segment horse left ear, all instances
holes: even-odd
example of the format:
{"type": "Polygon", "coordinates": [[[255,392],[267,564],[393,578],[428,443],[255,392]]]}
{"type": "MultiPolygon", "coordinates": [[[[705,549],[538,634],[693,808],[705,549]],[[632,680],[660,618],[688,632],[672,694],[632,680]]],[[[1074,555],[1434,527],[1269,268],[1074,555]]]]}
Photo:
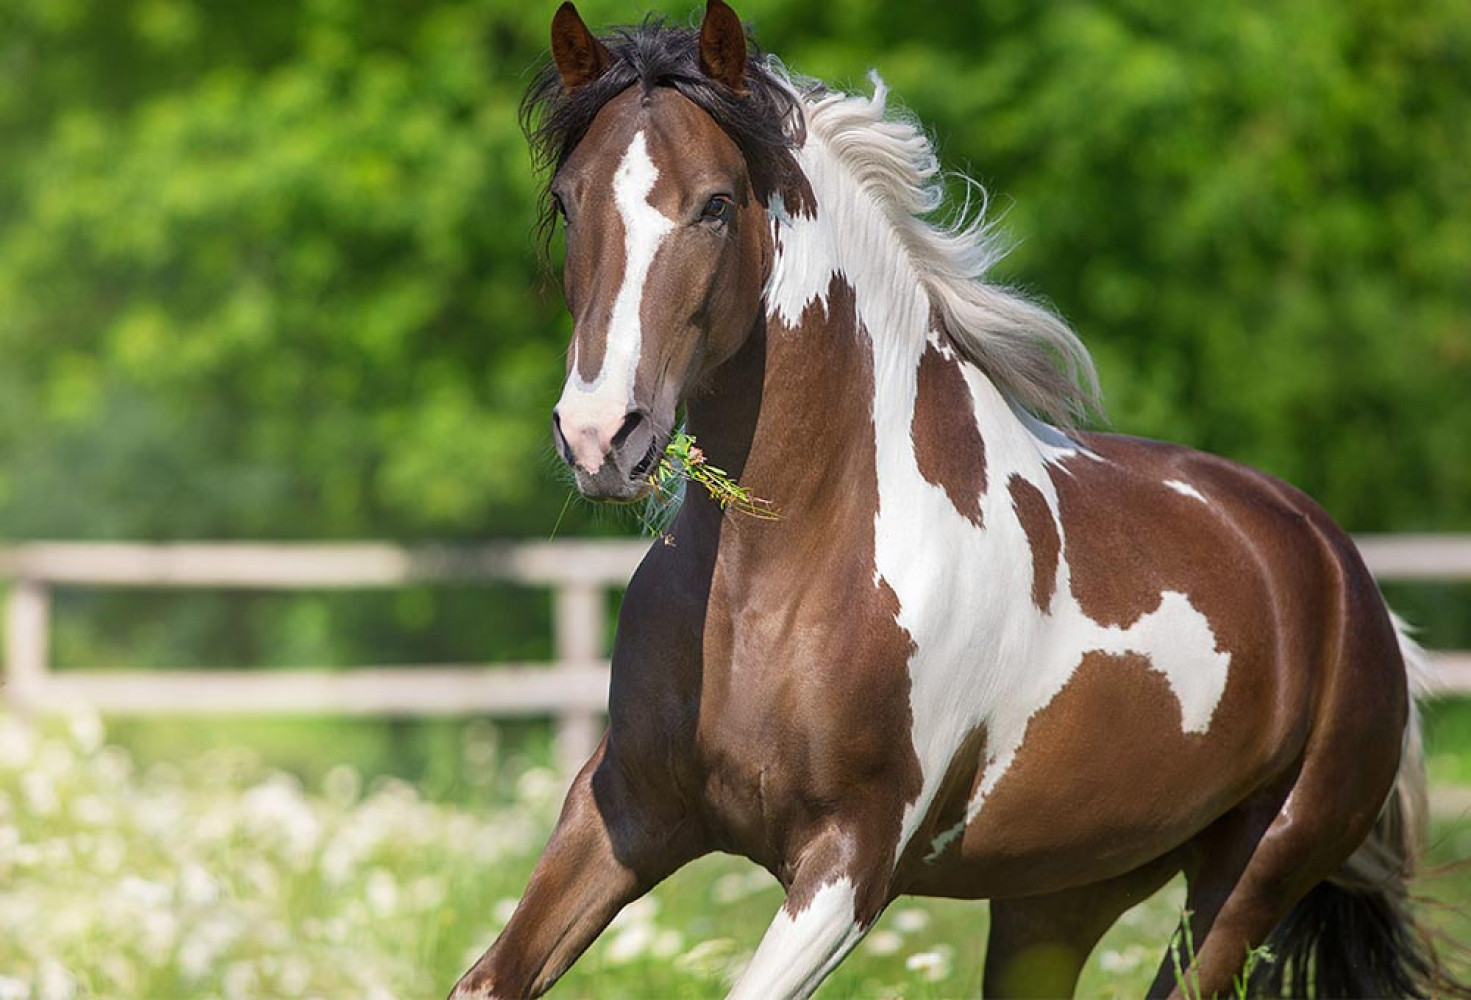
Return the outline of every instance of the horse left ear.
{"type": "Polygon", "coordinates": [[[551,29],[551,52],[566,90],[570,93],[593,81],[609,68],[613,59],[605,46],[586,26],[570,0],[566,0],[559,8],[553,18],[551,29]]]}
{"type": "Polygon", "coordinates": [[[745,30],[734,10],[721,0],[708,0],[705,17],[700,32],[700,66],[705,73],[738,94],[746,94],[745,77],[747,52],[745,30]]]}

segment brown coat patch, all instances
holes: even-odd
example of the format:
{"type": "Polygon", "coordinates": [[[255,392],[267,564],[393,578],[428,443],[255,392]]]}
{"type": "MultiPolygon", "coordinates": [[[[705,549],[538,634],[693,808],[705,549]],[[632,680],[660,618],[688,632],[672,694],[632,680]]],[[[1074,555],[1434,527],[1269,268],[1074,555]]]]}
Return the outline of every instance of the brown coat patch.
{"type": "Polygon", "coordinates": [[[930,483],[942,488],[958,512],[978,527],[983,524],[981,500],[987,486],[984,442],[977,426],[972,398],[958,360],[946,357],[932,344],[928,344],[920,360],[917,376],[917,393],[911,427],[911,435],[920,474],[930,483]]]}
{"type": "Polygon", "coordinates": [[[1056,584],[1056,578],[1061,541],[1055,520],[1043,494],[1030,482],[1018,475],[1012,475],[1008,482],[1008,488],[1017,517],[1027,536],[1033,559],[1032,599],[1037,608],[1045,613],[1049,611],[1056,584]]]}
{"type": "MultiPolygon", "coordinates": [[[[920,793],[921,775],[911,738],[908,661],[914,651],[909,635],[897,624],[898,598],[886,584],[875,585],[873,527],[878,504],[875,439],[872,420],[873,376],[869,341],[856,316],[853,289],[835,275],[824,301],[812,302],[793,326],[769,322],[760,412],[742,472],[743,480],[783,512],[780,521],[760,523],[724,518],[705,631],[703,686],[696,754],[704,773],[706,807],[722,848],[747,855],[771,868],[789,889],[788,912],[799,912],[823,882],[848,875],[857,895],[855,919],[867,923],[887,904],[904,807],[920,793]],[[823,421],[803,421],[799,413],[825,413],[823,421]]],[[[690,427],[703,440],[718,427],[705,401],[692,403],[690,427]]],[[[725,451],[745,452],[738,442],[711,437],[710,455],[723,463],[725,451]]]]}
{"type": "Polygon", "coordinates": [[[1029,895],[1118,875],[1181,843],[1221,814],[1290,778],[1313,742],[1361,725],[1362,760],[1343,761],[1343,798],[1380,801],[1363,790],[1384,787],[1404,714],[1384,709],[1383,699],[1403,699],[1403,683],[1382,603],[1345,536],[1310,499],[1285,484],[1235,463],[1175,446],[1103,435],[1085,435],[1082,442],[1099,457],[1071,457],[1052,473],[1073,594],[1086,614],[1104,624],[1128,627],[1159,606],[1163,591],[1182,592],[1209,623],[1219,649],[1232,654],[1226,685],[1206,733],[1182,733],[1179,702],[1165,676],[1144,656],[1086,652],[1063,690],[1031,719],[1016,757],[964,834],[936,862],[916,870],[911,892],[961,896],[1029,895]],[[1159,485],[1172,477],[1197,485],[1211,499],[1208,505],[1159,485]],[[1342,657],[1353,657],[1352,675],[1343,673],[1342,657]]]}

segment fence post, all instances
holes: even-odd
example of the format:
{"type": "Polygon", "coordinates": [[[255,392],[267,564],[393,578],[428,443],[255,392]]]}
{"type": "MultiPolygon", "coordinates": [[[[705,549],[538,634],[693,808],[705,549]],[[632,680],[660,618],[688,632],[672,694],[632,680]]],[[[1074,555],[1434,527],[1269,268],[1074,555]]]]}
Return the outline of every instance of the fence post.
{"type": "Polygon", "coordinates": [[[45,683],[48,666],[50,603],[49,588],[42,582],[32,579],[21,578],[13,582],[5,601],[5,665],[6,697],[14,711],[24,712],[31,708],[38,699],[45,683]]]}
{"type": "MultiPolygon", "coordinates": [[[[602,659],[604,623],[604,590],[599,586],[586,583],[564,583],[554,590],[554,642],[556,659],[567,667],[587,667],[602,659]]],[[[557,717],[554,744],[556,762],[563,776],[570,780],[596,749],[604,728],[600,713],[572,708],[557,717]]]]}

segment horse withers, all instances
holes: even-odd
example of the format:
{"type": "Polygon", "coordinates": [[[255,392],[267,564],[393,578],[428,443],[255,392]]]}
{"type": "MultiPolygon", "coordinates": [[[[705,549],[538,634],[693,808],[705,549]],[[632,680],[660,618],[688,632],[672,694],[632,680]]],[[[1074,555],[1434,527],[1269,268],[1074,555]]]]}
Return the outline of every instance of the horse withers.
{"type": "MultiPolygon", "coordinates": [[[[552,20],[552,59],[525,102],[535,155],[551,174],[546,210],[565,219],[565,298],[575,323],[564,389],[553,413],[554,444],[588,497],[637,500],[680,417],[710,455],[781,513],[776,521],[741,520],[694,490],[630,582],[613,651],[608,735],[574,781],[557,825],[510,924],[455,988],[455,997],[525,997],[545,992],[621,909],[685,863],[715,850],[744,855],[772,872],[788,895],[731,995],[759,999],[808,996],[901,893],[991,900],[984,979],[987,995],[1070,995],[1090,950],[1119,915],[1182,870],[1187,877],[1191,992],[1228,993],[1250,951],[1268,942],[1278,958],[1253,976],[1257,992],[1409,996],[1447,987],[1404,902],[1422,828],[1424,783],[1412,693],[1424,657],[1397,626],[1350,539],[1307,496],[1266,475],[1184,447],[1076,430],[1097,401],[1091,358],[1059,317],[986,278],[1001,249],[982,220],[946,228],[927,221],[943,202],[934,152],[916,122],[887,113],[884,85],[861,97],[798,80],[752,51],[732,9],[711,0],[698,32],[651,21],[599,39],[565,3],[552,20]]],[[[1168,955],[1150,994],[1180,991],[1168,955]]]]}

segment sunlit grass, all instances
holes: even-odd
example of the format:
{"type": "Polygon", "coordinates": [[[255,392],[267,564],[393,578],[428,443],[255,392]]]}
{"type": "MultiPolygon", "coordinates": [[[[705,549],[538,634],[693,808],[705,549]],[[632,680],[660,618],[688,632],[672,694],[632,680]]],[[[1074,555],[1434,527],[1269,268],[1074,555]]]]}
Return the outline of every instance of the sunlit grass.
{"type": "MultiPolygon", "coordinates": [[[[435,802],[402,778],[365,779],[355,768],[339,764],[302,779],[268,767],[252,752],[221,747],[192,756],[144,763],[106,740],[94,716],[29,726],[0,715],[0,998],[152,998],[421,997],[441,995],[506,922],[553,821],[561,790],[554,774],[519,757],[510,769],[495,729],[465,726],[442,751],[460,757],[455,769],[505,777],[473,802],[435,802]]],[[[739,859],[716,856],[691,865],[625,912],[568,975],[554,995],[586,998],[720,997],[753,950],[782,895],[769,875],[739,859]]],[[[987,923],[984,903],[905,899],[894,904],[820,994],[828,998],[940,998],[978,994],[987,923]]],[[[1184,902],[1177,883],[1124,917],[1090,958],[1080,996],[1138,996],[1152,979],[1184,902]]],[[[1437,859],[1471,856],[1471,822],[1437,829],[1437,859]]],[[[1438,898],[1462,904],[1471,899],[1471,873],[1462,872],[1428,887],[1438,898]]],[[[1471,940],[1471,921],[1447,910],[1436,915],[1451,935],[1471,940]]]]}

